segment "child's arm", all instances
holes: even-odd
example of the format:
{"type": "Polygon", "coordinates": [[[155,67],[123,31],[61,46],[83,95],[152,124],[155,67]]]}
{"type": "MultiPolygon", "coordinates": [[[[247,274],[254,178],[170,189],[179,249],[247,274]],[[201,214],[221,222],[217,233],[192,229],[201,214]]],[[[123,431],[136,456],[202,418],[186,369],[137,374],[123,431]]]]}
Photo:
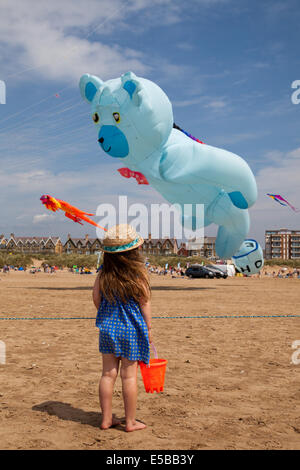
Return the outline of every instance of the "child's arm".
{"type": "Polygon", "coordinates": [[[150,300],[146,301],[140,301],[140,306],[141,312],[144,318],[147,325],[148,330],[149,340],[150,344],[152,342],[151,325],[151,304],[150,300]]]}
{"type": "Polygon", "coordinates": [[[93,289],[92,296],[94,304],[97,310],[98,310],[101,302],[101,297],[99,285],[99,280],[100,272],[99,272],[96,278],[93,289]]]}

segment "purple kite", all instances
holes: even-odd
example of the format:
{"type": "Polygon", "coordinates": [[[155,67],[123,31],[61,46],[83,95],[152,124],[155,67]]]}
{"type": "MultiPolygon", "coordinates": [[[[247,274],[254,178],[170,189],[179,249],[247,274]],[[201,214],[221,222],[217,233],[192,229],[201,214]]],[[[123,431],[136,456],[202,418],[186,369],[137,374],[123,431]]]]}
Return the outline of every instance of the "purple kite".
{"type": "Polygon", "coordinates": [[[296,212],[300,212],[300,209],[298,209],[293,206],[285,199],[280,195],[271,194],[267,193],[267,197],[268,196],[280,204],[284,206],[289,206],[292,210],[296,212]]]}

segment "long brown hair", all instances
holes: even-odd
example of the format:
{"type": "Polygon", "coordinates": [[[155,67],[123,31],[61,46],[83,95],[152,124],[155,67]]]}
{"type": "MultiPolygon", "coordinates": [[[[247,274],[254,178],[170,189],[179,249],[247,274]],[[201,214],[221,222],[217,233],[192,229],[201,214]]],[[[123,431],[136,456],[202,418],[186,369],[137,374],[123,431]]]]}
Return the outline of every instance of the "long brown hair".
{"type": "Polygon", "coordinates": [[[115,303],[116,297],[125,303],[131,298],[138,302],[146,302],[150,297],[150,286],[148,276],[143,257],[140,253],[139,248],[119,253],[104,253],[103,262],[103,267],[100,273],[99,280],[100,293],[104,297],[111,303],[115,303]]]}

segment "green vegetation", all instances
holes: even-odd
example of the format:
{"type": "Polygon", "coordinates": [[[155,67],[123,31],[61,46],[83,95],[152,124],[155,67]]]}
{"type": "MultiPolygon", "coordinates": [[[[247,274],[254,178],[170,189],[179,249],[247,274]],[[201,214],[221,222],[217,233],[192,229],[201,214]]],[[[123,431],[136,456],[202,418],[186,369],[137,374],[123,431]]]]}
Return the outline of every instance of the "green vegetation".
{"type": "Polygon", "coordinates": [[[60,268],[70,268],[75,265],[78,267],[85,267],[91,269],[97,267],[97,259],[98,259],[97,255],[84,255],[70,254],[66,254],[58,255],[55,254],[43,256],[43,261],[42,266],[46,265],[52,266],[56,266],[60,268]]]}
{"type": "Polygon", "coordinates": [[[18,268],[20,267],[27,268],[33,265],[33,260],[31,255],[21,254],[12,254],[0,253],[0,269],[2,269],[5,265],[14,266],[18,268]]]}
{"type": "MultiPolygon", "coordinates": [[[[46,265],[52,266],[56,266],[59,268],[70,268],[75,265],[79,267],[85,267],[89,269],[97,268],[97,255],[62,254],[20,254],[22,253],[14,254],[0,253],[0,269],[2,269],[5,264],[14,266],[18,268],[20,267],[27,268],[34,265],[34,260],[42,261],[42,268],[46,265]]],[[[187,257],[173,255],[149,255],[147,258],[151,265],[164,267],[167,262],[171,266],[177,267],[179,261],[182,267],[185,268],[187,263],[193,264],[200,263],[209,264],[211,261],[199,256],[187,257]]]]}
{"type": "Polygon", "coordinates": [[[48,265],[51,266],[56,266],[60,268],[70,268],[75,265],[79,267],[85,267],[89,269],[96,268],[97,266],[97,261],[98,257],[95,255],[73,255],[61,254],[63,255],[53,254],[46,255],[38,254],[34,254],[30,255],[24,254],[12,254],[0,253],[0,270],[5,265],[17,267],[29,268],[36,262],[33,260],[38,260],[43,261],[42,266],[48,265]]]}
{"type": "MultiPolygon", "coordinates": [[[[167,262],[170,266],[177,267],[178,262],[181,262],[181,267],[185,267],[188,262],[191,264],[204,263],[205,265],[214,264],[214,261],[198,256],[187,257],[172,255],[165,256],[163,255],[149,255],[147,258],[150,264],[159,266],[164,267],[167,262]]],[[[265,266],[286,266],[292,268],[300,268],[300,260],[293,260],[275,259],[270,260],[265,260],[265,266]]]]}
{"type": "MultiPolygon", "coordinates": [[[[3,252],[0,255],[0,269],[2,269],[5,264],[14,266],[18,268],[20,267],[27,268],[33,265],[36,259],[42,261],[42,267],[46,264],[50,266],[56,266],[60,268],[70,268],[75,265],[79,267],[85,267],[89,269],[97,268],[97,255],[62,254],[61,255],[55,254],[21,254],[23,253],[10,254],[3,252]]],[[[211,264],[212,261],[199,256],[185,257],[172,254],[170,255],[148,255],[147,258],[151,265],[164,267],[167,262],[171,266],[176,267],[179,261],[182,267],[185,268],[187,263],[194,264],[198,263],[211,264]]],[[[292,268],[300,268],[300,260],[293,260],[274,259],[270,260],[265,260],[265,266],[286,266],[292,268]]]]}
{"type": "Polygon", "coordinates": [[[275,259],[269,260],[265,260],[265,265],[270,266],[286,266],[292,268],[300,268],[300,260],[286,260],[277,258],[275,259]]]}
{"type": "MultiPolygon", "coordinates": [[[[46,264],[50,266],[65,267],[70,268],[75,265],[79,267],[83,266],[90,269],[97,267],[97,255],[86,255],[68,254],[56,255],[44,255],[38,258],[43,260],[42,267],[46,264]]],[[[173,255],[149,255],[147,258],[152,265],[164,267],[167,262],[171,266],[177,267],[178,262],[181,262],[181,267],[185,267],[188,262],[191,264],[203,262],[207,264],[210,262],[204,258],[195,256],[191,257],[185,257],[173,255]]]]}
{"type": "Polygon", "coordinates": [[[152,265],[164,267],[167,262],[170,268],[170,266],[177,267],[178,262],[180,262],[181,267],[186,267],[187,263],[193,264],[197,264],[197,263],[201,264],[202,262],[205,264],[209,264],[212,262],[211,261],[199,256],[194,256],[188,257],[178,256],[171,254],[173,255],[148,255],[147,258],[150,264],[152,265]]]}

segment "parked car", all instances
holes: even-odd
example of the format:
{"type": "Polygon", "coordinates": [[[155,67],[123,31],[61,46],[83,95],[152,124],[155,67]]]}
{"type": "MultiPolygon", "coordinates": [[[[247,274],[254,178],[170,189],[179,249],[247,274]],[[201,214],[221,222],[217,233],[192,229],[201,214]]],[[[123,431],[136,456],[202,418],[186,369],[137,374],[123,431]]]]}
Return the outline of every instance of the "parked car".
{"type": "Polygon", "coordinates": [[[222,269],[215,266],[209,265],[207,265],[206,268],[214,272],[216,278],[221,278],[226,279],[228,276],[228,274],[223,270],[222,269]]]}
{"type": "Polygon", "coordinates": [[[192,265],[187,269],[185,273],[188,277],[193,278],[208,278],[212,279],[215,277],[215,273],[211,270],[206,267],[199,265],[192,265]]]}

